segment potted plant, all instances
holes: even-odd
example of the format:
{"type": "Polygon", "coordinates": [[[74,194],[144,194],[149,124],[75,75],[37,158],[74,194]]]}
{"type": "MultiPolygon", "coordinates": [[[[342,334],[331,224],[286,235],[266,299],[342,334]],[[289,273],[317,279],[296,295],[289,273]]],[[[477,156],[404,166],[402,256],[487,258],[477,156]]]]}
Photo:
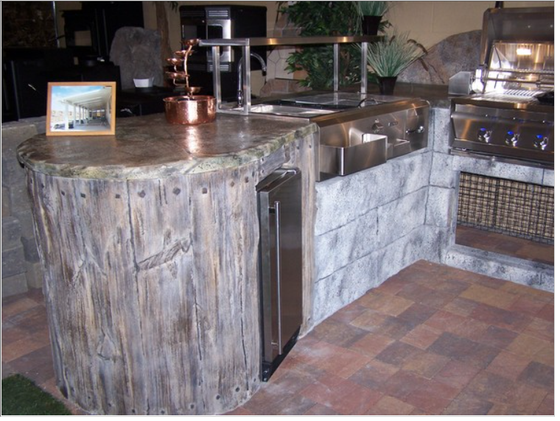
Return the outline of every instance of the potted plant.
{"type": "Polygon", "coordinates": [[[408,37],[408,33],[399,33],[395,30],[392,35],[385,36],[383,40],[368,45],[367,60],[368,69],[377,79],[380,89],[381,94],[392,95],[398,75],[414,62],[424,56],[427,52],[423,45],[408,37]]]}
{"type": "Polygon", "coordinates": [[[354,1],[358,16],[361,22],[362,31],[363,35],[377,35],[380,30],[383,32],[387,26],[391,26],[388,21],[382,21],[383,16],[387,13],[390,8],[390,2],[384,1],[354,1]]]}
{"type": "MultiPolygon", "coordinates": [[[[351,36],[359,33],[357,10],[354,2],[346,1],[298,1],[296,2],[279,2],[279,13],[286,14],[288,19],[295,27],[300,28],[300,36],[351,36]]],[[[307,75],[305,79],[299,81],[300,85],[317,89],[324,89],[332,87],[333,77],[333,48],[329,45],[312,45],[300,47],[287,58],[287,70],[291,73],[301,70],[306,71],[307,75]]],[[[340,86],[347,86],[358,82],[360,77],[360,52],[354,50],[351,45],[340,45],[339,78],[340,86]]]]}

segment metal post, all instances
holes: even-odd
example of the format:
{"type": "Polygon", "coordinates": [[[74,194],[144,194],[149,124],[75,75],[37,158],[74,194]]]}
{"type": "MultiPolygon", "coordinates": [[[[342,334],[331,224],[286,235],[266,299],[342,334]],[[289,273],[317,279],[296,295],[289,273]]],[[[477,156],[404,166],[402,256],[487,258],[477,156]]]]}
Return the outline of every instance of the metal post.
{"type": "Polygon", "coordinates": [[[247,39],[246,45],[242,46],[243,54],[243,71],[244,81],[243,85],[244,101],[244,108],[243,110],[245,114],[249,115],[249,110],[251,106],[251,84],[250,51],[249,40],[247,39]]]}
{"type": "Polygon", "coordinates": [[[360,93],[364,95],[367,94],[367,59],[368,43],[366,42],[362,42],[361,45],[361,88],[360,93]]]}
{"type": "Polygon", "coordinates": [[[340,48],[339,44],[335,43],[334,45],[333,43],[333,73],[334,71],[333,78],[333,89],[336,93],[337,92],[339,87],[339,52],[340,48]]]}
{"type": "Polygon", "coordinates": [[[219,109],[221,105],[221,83],[220,77],[221,79],[220,68],[220,46],[212,46],[212,57],[213,75],[213,79],[214,95],[216,99],[216,108],[219,109]]]}

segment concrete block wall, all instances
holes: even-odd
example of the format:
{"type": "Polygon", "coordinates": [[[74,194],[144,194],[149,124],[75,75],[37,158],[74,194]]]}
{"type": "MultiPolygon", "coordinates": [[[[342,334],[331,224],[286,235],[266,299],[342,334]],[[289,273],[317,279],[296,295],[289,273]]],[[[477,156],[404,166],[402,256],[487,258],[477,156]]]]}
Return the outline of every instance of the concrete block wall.
{"type": "Polygon", "coordinates": [[[2,124],[2,298],[27,291],[31,288],[41,288],[43,274],[34,236],[32,210],[27,190],[26,173],[17,160],[16,153],[17,148],[21,142],[38,134],[45,132],[45,117],[38,117],[2,124]]]}
{"type": "Polygon", "coordinates": [[[358,298],[368,290],[378,285],[408,265],[420,259],[435,258],[433,242],[437,241],[437,234],[426,229],[427,208],[429,193],[429,178],[432,153],[428,150],[423,150],[391,160],[384,164],[346,177],[338,177],[316,184],[317,198],[317,213],[315,231],[315,268],[316,272],[314,288],[313,322],[318,323],[342,307],[358,298]]]}
{"type": "Polygon", "coordinates": [[[461,171],[550,186],[554,186],[554,171],[478,158],[453,155],[449,154],[450,112],[449,108],[431,108],[429,141],[428,148],[389,161],[382,165],[344,177],[338,177],[316,184],[317,200],[317,213],[315,231],[315,272],[313,318],[313,326],[417,260],[423,259],[554,292],[554,267],[547,265],[454,244],[459,175],[461,171]]]}

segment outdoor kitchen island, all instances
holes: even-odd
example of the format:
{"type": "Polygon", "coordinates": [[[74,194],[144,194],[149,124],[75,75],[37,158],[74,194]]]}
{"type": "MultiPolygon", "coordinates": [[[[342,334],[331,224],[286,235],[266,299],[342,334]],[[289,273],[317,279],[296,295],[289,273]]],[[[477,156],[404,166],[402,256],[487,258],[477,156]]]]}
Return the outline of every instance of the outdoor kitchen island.
{"type": "MultiPolygon", "coordinates": [[[[167,125],[164,114],[118,120],[115,136],[47,137],[41,134],[22,143],[17,152],[28,173],[28,186],[31,193],[40,255],[45,269],[44,289],[58,387],[66,397],[91,414],[217,414],[230,411],[248,399],[259,388],[260,352],[258,262],[258,218],[255,185],[278,167],[299,168],[302,173],[302,192],[307,198],[303,205],[304,250],[309,249],[313,237],[311,222],[305,215],[314,215],[314,156],[316,144],[316,126],[302,121],[261,117],[218,115],[215,122],[198,126],[167,125]]],[[[312,267],[304,262],[304,282],[310,282],[312,267]]]]}

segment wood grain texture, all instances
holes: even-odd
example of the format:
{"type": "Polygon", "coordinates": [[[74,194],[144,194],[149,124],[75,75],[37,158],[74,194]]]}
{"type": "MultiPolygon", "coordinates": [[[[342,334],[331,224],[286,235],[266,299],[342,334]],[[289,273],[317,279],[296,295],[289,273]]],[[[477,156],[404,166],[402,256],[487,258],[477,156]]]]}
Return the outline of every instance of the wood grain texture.
{"type": "Polygon", "coordinates": [[[260,343],[258,265],[258,220],[255,185],[281,164],[302,169],[304,202],[304,318],[310,316],[313,277],[314,171],[316,136],[309,135],[283,147],[282,156],[271,154],[272,163],[265,158],[238,168],[150,180],[107,180],[58,177],[28,170],[29,190],[33,200],[35,223],[41,258],[45,268],[44,286],[57,383],[67,397],[92,414],[221,414],[233,409],[249,399],[260,386],[260,343]]]}

